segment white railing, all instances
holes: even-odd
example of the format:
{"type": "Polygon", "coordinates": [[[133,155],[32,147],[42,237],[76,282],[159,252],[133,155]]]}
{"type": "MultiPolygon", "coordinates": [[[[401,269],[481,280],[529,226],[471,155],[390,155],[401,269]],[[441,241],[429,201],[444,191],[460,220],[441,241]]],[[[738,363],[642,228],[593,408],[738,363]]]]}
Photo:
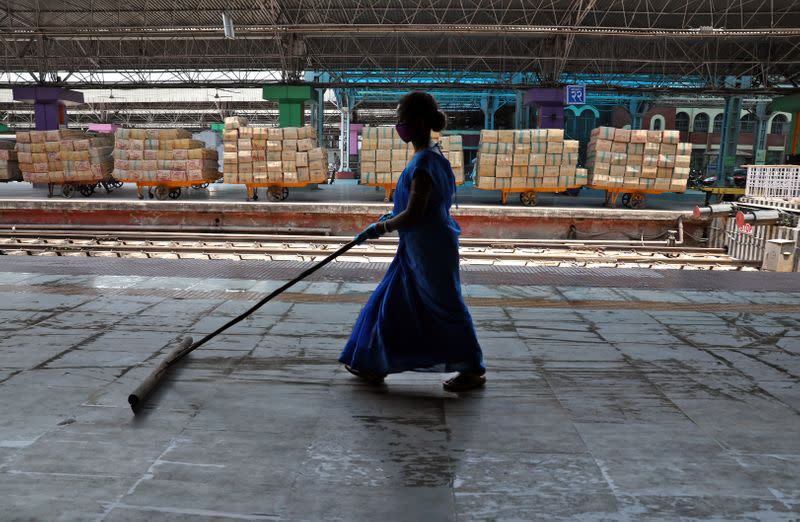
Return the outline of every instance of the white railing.
{"type": "Polygon", "coordinates": [[[788,200],[800,199],[800,166],[794,165],[747,165],[746,197],[788,200]]]}

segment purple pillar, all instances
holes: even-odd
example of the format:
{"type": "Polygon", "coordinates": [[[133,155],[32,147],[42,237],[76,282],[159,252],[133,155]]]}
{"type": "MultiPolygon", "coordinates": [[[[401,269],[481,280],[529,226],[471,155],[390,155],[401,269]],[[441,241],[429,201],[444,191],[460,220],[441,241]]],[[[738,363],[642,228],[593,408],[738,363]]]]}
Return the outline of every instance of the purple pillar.
{"type": "Polygon", "coordinates": [[[350,126],[349,151],[349,155],[358,155],[358,136],[362,131],[365,125],[363,124],[355,124],[351,123],[350,126]]]}
{"type": "Polygon", "coordinates": [[[564,128],[564,88],[535,88],[526,91],[523,97],[523,101],[524,105],[535,105],[537,109],[537,116],[538,128],[564,128]]]}
{"type": "Polygon", "coordinates": [[[22,87],[13,89],[13,100],[35,105],[34,106],[36,130],[56,130],[62,125],[66,125],[66,107],[82,104],[84,100],[82,93],[58,87],[22,87]]]}

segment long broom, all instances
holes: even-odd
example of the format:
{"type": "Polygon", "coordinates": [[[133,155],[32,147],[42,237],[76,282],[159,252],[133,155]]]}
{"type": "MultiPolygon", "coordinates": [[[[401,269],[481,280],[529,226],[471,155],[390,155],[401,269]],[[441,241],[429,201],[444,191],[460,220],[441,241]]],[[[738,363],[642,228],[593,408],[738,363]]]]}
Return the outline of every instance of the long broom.
{"type": "Polygon", "coordinates": [[[226,330],[242,321],[275,297],[282,293],[295,284],[312,274],[355,246],[357,243],[353,240],[343,246],[321,261],[304,271],[298,276],[275,290],[246,311],[196,342],[190,337],[184,338],[179,344],[141,383],[128,397],[128,401],[134,413],[138,413],[146,400],[157,387],[168,369],[185,356],[226,330]]]}

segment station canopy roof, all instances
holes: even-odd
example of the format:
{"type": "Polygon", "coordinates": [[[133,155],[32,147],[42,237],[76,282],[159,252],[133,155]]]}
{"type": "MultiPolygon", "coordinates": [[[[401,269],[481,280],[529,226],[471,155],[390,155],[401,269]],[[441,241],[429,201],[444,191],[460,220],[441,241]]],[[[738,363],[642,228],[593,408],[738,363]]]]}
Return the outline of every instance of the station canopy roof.
{"type": "Polygon", "coordinates": [[[507,89],[578,82],[621,92],[632,90],[722,93],[736,91],[765,94],[796,91],[800,83],[800,0],[659,0],[509,0],[290,0],[7,0],[0,14],[0,40],[3,49],[0,86],[48,83],[79,87],[208,85],[234,87],[256,86],[273,81],[293,82],[307,80],[333,87],[378,85],[386,87],[474,88],[507,89]],[[226,38],[223,29],[223,12],[232,20],[235,38],[226,38]]]}

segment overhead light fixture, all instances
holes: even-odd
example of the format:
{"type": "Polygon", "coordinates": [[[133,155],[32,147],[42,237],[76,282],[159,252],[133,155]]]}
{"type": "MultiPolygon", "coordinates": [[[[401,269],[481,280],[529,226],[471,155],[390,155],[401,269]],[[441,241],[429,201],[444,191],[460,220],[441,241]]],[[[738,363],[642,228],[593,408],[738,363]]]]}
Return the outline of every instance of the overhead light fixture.
{"type": "Polygon", "coordinates": [[[223,27],[224,31],[224,35],[226,39],[235,39],[235,35],[233,21],[230,15],[225,11],[223,11],[222,14],[223,27]]]}

